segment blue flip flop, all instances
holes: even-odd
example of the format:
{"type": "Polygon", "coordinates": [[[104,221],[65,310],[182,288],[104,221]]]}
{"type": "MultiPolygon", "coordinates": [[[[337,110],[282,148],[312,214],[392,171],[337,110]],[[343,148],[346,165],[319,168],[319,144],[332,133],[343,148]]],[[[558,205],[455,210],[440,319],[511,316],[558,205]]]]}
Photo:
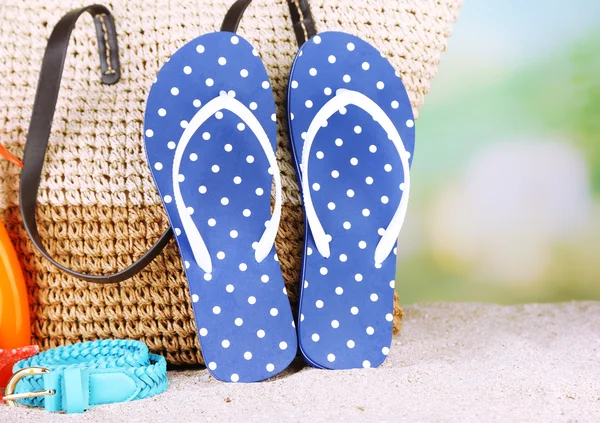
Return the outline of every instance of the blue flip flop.
{"type": "Polygon", "coordinates": [[[396,242],[406,213],[410,187],[409,169],[414,148],[415,132],[411,104],[399,75],[377,49],[356,36],[339,32],[326,32],[315,36],[302,45],[294,61],[288,85],[288,116],[290,135],[303,196],[307,225],[303,265],[298,336],[302,354],[313,366],[331,369],[365,368],[378,366],[385,360],[391,345],[396,261],[396,242]]]}
{"type": "Polygon", "coordinates": [[[257,52],[245,39],[231,32],[222,31],[201,36],[180,48],[160,70],[149,93],[144,120],[145,143],[148,162],[175,234],[184,264],[204,359],[212,375],[221,381],[248,382],[263,380],[285,369],[294,358],[297,350],[296,331],[277,256],[273,247],[281,215],[282,199],[280,172],[275,158],[276,140],[276,125],[274,98],[266,71],[257,52]],[[275,184],[275,204],[272,216],[270,210],[270,194],[273,180],[275,184]]]}

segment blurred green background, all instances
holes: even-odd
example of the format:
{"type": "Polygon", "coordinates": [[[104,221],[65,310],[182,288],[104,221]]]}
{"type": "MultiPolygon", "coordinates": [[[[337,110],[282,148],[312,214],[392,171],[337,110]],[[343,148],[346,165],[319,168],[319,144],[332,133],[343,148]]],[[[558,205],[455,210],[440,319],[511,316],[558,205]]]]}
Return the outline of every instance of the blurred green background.
{"type": "Polygon", "coordinates": [[[600,0],[491,0],[483,1],[467,0],[419,117],[409,212],[399,240],[397,286],[403,304],[424,301],[488,301],[502,303],[536,302],[591,299],[600,300],[600,0]]]}

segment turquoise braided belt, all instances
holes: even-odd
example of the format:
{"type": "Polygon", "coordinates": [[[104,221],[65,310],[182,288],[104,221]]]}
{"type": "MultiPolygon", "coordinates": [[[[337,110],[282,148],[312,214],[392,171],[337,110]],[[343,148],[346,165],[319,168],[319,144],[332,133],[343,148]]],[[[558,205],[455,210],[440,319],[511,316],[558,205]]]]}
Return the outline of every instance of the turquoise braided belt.
{"type": "Polygon", "coordinates": [[[165,358],[148,352],[148,347],[142,342],[130,340],[100,340],[51,349],[16,363],[13,369],[14,374],[6,389],[4,399],[10,406],[14,400],[30,406],[43,407],[48,411],[65,411],[69,413],[80,413],[97,405],[124,402],[150,397],[164,392],[168,385],[165,358]]]}

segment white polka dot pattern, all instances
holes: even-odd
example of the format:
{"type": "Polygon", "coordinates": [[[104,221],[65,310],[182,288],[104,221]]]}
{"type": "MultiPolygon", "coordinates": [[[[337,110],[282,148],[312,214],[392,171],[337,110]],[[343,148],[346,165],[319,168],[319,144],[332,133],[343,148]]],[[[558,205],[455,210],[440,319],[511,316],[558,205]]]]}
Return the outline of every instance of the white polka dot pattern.
{"type": "MultiPolygon", "coordinates": [[[[300,307],[301,318],[298,327],[301,350],[308,362],[317,367],[335,369],[376,367],[385,360],[391,343],[395,266],[395,251],[379,264],[374,262],[375,250],[399,206],[403,193],[404,175],[402,161],[397,149],[380,123],[362,108],[349,104],[331,115],[314,136],[306,165],[313,207],[329,243],[329,258],[325,258],[307,229],[302,280],[311,282],[303,285],[300,307]]],[[[353,90],[369,98],[389,117],[409,155],[408,162],[412,160],[415,131],[411,105],[402,82],[389,62],[373,47],[355,36],[337,32],[325,32],[303,44],[301,57],[297,57],[290,79],[303,89],[288,90],[289,102],[288,113],[294,113],[294,120],[288,119],[296,161],[300,165],[311,122],[327,102],[345,90],[353,90]]]]}
{"type": "MultiPolygon", "coordinates": [[[[181,194],[190,216],[201,235],[212,260],[212,272],[208,273],[200,269],[192,251],[189,234],[184,230],[176,231],[176,239],[180,249],[191,294],[203,355],[211,373],[219,380],[230,382],[249,382],[263,380],[285,369],[295,356],[297,342],[287,295],[283,294],[283,277],[273,249],[262,262],[257,262],[254,248],[265,231],[265,222],[271,219],[270,195],[273,176],[268,170],[271,166],[249,122],[224,108],[207,119],[192,136],[183,154],[177,177],[181,194]]],[[[230,33],[220,32],[199,37],[178,50],[161,69],[149,95],[144,122],[147,158],[172,226],[184,229],[176,204],[173,182],[173,160],[185,127],[203,107],[219,96],[227,96],[241,102],[262,126],[274,152],[276,147],[276,125],[271,118],[275,111],[273,95],[264,66],[247,41],[230,33]]]]}

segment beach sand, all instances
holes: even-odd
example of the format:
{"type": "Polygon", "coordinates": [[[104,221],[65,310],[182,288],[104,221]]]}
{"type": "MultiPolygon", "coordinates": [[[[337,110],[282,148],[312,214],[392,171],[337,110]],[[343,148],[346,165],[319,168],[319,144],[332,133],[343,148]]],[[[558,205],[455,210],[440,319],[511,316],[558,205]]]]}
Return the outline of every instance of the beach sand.
{"type": "Polygon", "coordinates": [[[169,391],[159,396],[129,403],[100,406],[79,415],[52,414],[36,409],[0,406],[0,423],[105,422],[302,421],[336,421],[529,422],[600,422],[600,302],[573,302],[557,304],[531,304],[515,306],[449,303],[415,305],[406,307],[407,314],[401,334],[394,338],[388,359],[379,369],[330,371],[308,368],[299,360],[286,372],[268,381],[252,384],[222,383],[210,377],[205,369],[171,371],[169,391]]]}

